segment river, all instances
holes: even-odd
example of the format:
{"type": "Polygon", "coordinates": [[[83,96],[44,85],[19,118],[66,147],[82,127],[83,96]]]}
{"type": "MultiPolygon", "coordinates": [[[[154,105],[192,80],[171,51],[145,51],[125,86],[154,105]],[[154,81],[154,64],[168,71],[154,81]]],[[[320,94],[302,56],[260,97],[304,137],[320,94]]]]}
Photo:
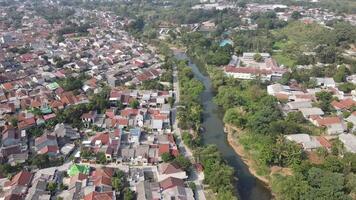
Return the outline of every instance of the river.
{"type": "Polygon", "coordinates": [[[246,164],[242,160],[239,156],[227,142],[226,134],[224,132],[224,126],[222,120],[222,111],[213,101],[214,93],[213,93],[211,81],[209,77],[201,73],[198,67],[189,59],[185,53],[176,53],[175,56],[179,59],[184,59],[189,61],[189,65],[193,71],[195,78],[202,82],[204,84],[205,88],[204,92],[201,95],[201,102],[203,106],[203,123],[202,125],[205,131],[202,135],[204,145],[205,144],[215,144],[219,150],[222,154],[227,163],[235,169],[238,180],[236,183],[236,187],[242,200],[269,200],[272,198],[271,191],[260,181],[250,173],[246,164]]]}

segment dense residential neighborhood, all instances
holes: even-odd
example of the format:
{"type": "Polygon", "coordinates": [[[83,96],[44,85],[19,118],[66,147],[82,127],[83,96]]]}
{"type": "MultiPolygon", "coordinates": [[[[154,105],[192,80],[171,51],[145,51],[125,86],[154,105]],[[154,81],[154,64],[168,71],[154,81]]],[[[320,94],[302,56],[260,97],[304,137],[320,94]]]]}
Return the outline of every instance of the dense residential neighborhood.
{"type": "Polygon", "coordinates": [[[125,198],[152,199],[194,199],[194,192],[188,184],[187,172],[179,162],[166,162],[178,158],[185,163],[185,158],[181,156],[173,131],[172,110],[174,95],[171,80],[164,80],[160,78],[166,71],[162,58],[156,53],[154,48],[138,41],[124,29],[130,23],[130,19],[121,19],[107,11],[91,11],[80,8],[60,7],[51,9],[51,3],[47,1],[50,11],[61,13],[70,13],[69,24],[62,19],[51,21],[45,13],[41,13],[33,2],[29,1],[13,10],[6,7],[1,7],[2,16],[21,15],[19,20],[20,28],[0,22],[1,48],[0,53],[1,81],[1,150],[1,161],[6,167],[1,172],[1,198],[6,199],[83,199],[117,199],[124,194],[125,198]]]}
{"type": "Polygon", "coordinates": [[[0,199],[9,200],[177,200],[275,200],[315,199],[350,200],[356,197],[356,3],[351,0],[293,0],[289,1],[269,0],[247,1],[205,0],[183,1],[161,0],[147,1],[129,0],[0,0],[0,199]]]}

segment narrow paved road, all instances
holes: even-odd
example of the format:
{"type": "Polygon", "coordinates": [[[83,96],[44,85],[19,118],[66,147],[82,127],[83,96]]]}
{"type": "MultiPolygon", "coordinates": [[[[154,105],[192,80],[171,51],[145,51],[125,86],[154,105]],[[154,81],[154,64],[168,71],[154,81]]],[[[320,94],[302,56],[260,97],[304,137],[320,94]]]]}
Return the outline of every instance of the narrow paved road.
{"type": "MultiPolygon", "coordinates": [[[[177,136],[177,144],[181,153],[192,161],[194,161],[194,157],[192,151],[183,143],[182,139],[182,135],[181,131],[178,127],[177,112],[177,107],[179,104],[180,97],[179,90],[178,70],[176,65],[174,66],[173,67],[173,87],[175,94],[175,102],[172,110],[173,127],[177,136]]],[[[194,182],[196,186],[195,199],[198,200],[206,200],[202,183],[204,179],[203,173],[198,173],[194,167],[193,167],[190,175],[189,180],[194,182]]]]}

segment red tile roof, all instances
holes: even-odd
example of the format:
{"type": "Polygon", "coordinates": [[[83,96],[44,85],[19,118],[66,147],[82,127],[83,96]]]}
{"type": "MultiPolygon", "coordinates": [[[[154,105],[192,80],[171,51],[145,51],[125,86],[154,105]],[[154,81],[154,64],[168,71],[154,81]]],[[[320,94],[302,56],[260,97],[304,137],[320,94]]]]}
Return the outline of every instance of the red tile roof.
{"type": "Polygon", "coordinates": [[[121,115],[125,117],[128,117],[132,115],[137,115],[138,113],[138,109],[127,108],[121,111],[121,115]]]}
{"type": "Polygon", "coordinates": [[[161,173],[164,174],[170,174],[182,172],[184,171],[176,164],[174,163],[164,163],[159,166],[159,168],[161,173]]]}
{"type": "Polygon", "coordinates": [[[101,141],[101,144],[105,145],[109,143],[110,139],[110,137],[108,133],[106,132],[102,133],[98,133],[94,136],[93,137],[91,140],[92,144],[93,144],[97,141],[101,141]]]}
{"type": "Polygon", "coordinates": [[[94,192],[87,194],[89,195],[84,196],[84,200],[112,200],[113,198],[113,192],[109,191],[111,192],[98,192],[94,191],[94,192]]]}
{"type": "Polygon", "coordinates": [[[56,154],[59,153],[59,149],[58,146],[47,146],[43,147],[40,151],[39,154],[43,154],[54,153],[56,154]]]}
{"type": "Polygon", "coordinates": [[[5,187],[12,186],[29,186],[32,180],[33,174],[27,171],[21,171],[12,178],[11,181],[9,181],[5,183],[5,187]]]}
{"type": "Polygon", "coordinates": [[[177,186],[185,187],[184,186],[184,181],[181,179],[176,178],[172,177],[170,177],[163,180],[164,181],[159,182],[160,187],[164,190],[177,186]]]}
{"type": "Polygon", "coordinates": [[[356,102],[353,100],[349,98],[345,99],[344,99],[338,102],[339,101],[334,101],[330,104],[336,109],[348,109],[352,107],[352,106],[356,106],[356,102]]]}
{"type": "Polygon", "coordinates": [[[317,137],[317,139],[321,145],[325,147],[326,148],[330,149],[332,146],[330,142],[324,137],[320,136],[321,137],[317,137]]]}
{"type": "Polygon", "coordinates": [[[169,149],[169,144],[159,144],[159,155],[162,155],[164,153],[169,153],[170,152],[169,149]]]}
{"type": "Polygon", "coordinates": [[[317,122],[318,126],[328,126],[328,125],[341,123],[341,119],[338,117],[324,117],[326,118],[322,118],[316,119],[316,124],[317,122]]]}

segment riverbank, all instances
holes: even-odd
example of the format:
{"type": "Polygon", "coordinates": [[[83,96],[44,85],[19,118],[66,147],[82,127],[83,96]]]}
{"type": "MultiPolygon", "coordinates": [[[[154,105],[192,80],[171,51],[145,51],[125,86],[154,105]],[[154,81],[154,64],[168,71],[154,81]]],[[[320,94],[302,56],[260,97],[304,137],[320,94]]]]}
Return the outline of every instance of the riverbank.
{"type": "Polygon", "coordinates": [[[262,182],[268,186],[268,188],[271,188],[271,184],[269,178],[259,175],[254,167],[256,164],[256,162],[252,159],[248,153],[241,144],[239,144],[238,140],[234,134],[234,130],[235,132],[237,128],[230,126],[225,124],[225,128],[227,136],[227,139],[228,143],[241,158],[246,165],[247,165],[250,172],[253,175],[262,182]],[[229,126],[229,128],[226,127],[229,126]]]}

